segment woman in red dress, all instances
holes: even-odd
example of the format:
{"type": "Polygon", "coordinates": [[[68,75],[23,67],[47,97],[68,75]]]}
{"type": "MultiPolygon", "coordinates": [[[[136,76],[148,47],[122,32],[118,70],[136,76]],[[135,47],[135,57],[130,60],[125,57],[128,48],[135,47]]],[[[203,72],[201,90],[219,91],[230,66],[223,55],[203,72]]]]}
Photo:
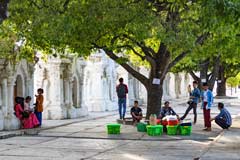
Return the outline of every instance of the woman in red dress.
{"type": "MultiPolygon", "coordinates": [[[[25,129],[37,127],[39,124],[39,123],[35,115],[32,111],[25,109],[27,110],[24,110],[24,106],[25,106],[24,102],[24,98],[22,97],[16,97],[15,100],[16,104],[14,108],[16,117],[20,120],[21,124],[21,128],[24,128],[25,129]]],[[[25,103],[29,103],[30,101],[29,102],[29,97],[27,97],[25,103]]],[[[31,96],[30,99],[31,101],[31,96]]]]}

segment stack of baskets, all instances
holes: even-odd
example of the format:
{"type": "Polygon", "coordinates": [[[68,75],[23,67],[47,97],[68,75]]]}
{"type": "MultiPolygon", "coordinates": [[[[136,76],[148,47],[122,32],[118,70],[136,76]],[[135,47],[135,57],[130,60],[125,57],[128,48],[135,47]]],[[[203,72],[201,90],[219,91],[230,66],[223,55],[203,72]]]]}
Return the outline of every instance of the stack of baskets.
{"type": "Polygon", "coordinates": [[[192,125],[191,121],[187,121],[189,122],[184,122],[180,124],[180,134],[183,135],[191,135],[192,129],[192,125]]]}
{"type": "Polygon", "coordinates": [[[150,114],[149,120],[150,118],[149,124],[151,125],[147,125],[147,134],[150,136],[158,136],[162,135],[163,131],[163,126],[158,124],[160,123],[156,121],[158,120],[157,119],[156,115],[152,114],[151,116],[150,114]]]}
{"type": "Polygon", "coordinates": [[[168,121],[167,130],[167,134],[170,135],[176,135],[178,132],[178,126],[179,122],[176,116],[167,116],[167,123],[168,121]]]}

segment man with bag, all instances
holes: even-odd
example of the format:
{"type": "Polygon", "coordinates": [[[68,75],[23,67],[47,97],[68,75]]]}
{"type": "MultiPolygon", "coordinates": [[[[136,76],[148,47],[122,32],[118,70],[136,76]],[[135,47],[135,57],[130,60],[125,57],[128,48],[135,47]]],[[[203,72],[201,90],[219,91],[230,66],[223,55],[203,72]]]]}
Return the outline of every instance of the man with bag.
{"type": "Polygon", "coordinates": [[[123,119],[124,121],[126,110],[126,94],[128,93],[128,89],[127,85],[123,83],[123,78],[121,78],[120,77],[119,82],[121,84],[117,85],[116,90],[118,98],[119,112],[120,119],[123,119]]]}
{"type": "Polygon", "coordinates": [[[197,81],[193,81],[193,88],[194,88],[190,95],[190,99],[192,100],[188,101],[188,105],[189,105],[186,111],[185,110],[185,114],[180,118],[180,120],[184,120],[185,118],[192,109],[193,109],[194,117],[194,125],[197,121],[197,105],[199,101],[201,93],[199,89],[198,88],[198,83],[197,81]]]}

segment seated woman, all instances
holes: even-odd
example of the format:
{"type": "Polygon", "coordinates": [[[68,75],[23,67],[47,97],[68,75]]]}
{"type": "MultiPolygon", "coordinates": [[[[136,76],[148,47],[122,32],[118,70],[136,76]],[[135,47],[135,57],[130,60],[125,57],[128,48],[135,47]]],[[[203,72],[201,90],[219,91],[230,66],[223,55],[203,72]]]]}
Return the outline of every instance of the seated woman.
{"type": "Polygon", "coordinates": [[[16,104],[14,108],[16,116],[20,121],[21,123],[21,128],[24,128],[25,129],[37,127],[39,124],[39,123],[34,113],[31,112],[33,111],[28,110],[24,110],[24,106],[26,102],[27,103],[29,107],[29,103],[31,99],[31,96],[29,101],[29,97],[27,97],[24,104],[24,98],[22,97],[16,97],[15,100],[16,104]]]}
{"type": "Polygon", "coordinates": [[[179,117],[176,113],[170,106],[169,100],[168,102],[167,100],[164,104],[164,107],[161,108],[161,113],[160,111],[159,119],[162,119],[168,115],[176,115],[179,120],[179,117]]]}
{"type": "Polygon", "coordinates": [[[140,121],[142,118],[142,110],[138,105],[138,101],[134,101],[134,105],[131,109],[131,112],[130,110],[133,120],[133,125],[134,125],[139,122],[140,122],[140,121]]]}

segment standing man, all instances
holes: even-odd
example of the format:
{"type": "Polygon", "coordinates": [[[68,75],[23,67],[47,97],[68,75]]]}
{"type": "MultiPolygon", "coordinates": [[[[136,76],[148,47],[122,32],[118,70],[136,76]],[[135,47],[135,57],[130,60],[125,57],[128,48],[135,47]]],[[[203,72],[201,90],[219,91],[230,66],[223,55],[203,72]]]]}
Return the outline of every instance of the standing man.
{"type": "Polygon", "coordinates": [[[193,81],[193,88],[194,88],[192,92],[190,92],[190,99],[191,99],[188,103],[189,105],[186,111],[185,110],[185,114],[180,118],[180,120],[184,120],[186,116],[187,116],[191,109],[193,109],[194,117],[194,124],[196,123],[197,119],[197,104],[198,104],[201,92],[200,91],[198,88],[198,83],[197,81],[193,81]]]}
{"type": "Polygon", "coordinates": [[[116,90],[118,98],[119,111],[120,119],[123,119],[124,121],[126,110],[126,94],[128,93],[128,89],[127,85],[123,83],[123,78],[121,78],[120,77],[119,82],[121,84],[117,85],[116,90]]]}
{"type": "Polygon", "coordinates": [[[204,122],[205,128],[202,130],[207,131],[211,131],[211,121],[210,117],[211,107],[213,103],[213,96],[212,92],[208,89],[208,85],[207,83],[203,83],[203,91],[201,96],[202,98],[202,105],[204,117],[204,122]]]}
{"type": "Polygon", "coordinates": [[[230,114],[226,108],[225,108],[223,103],[218,103],[218,108],[220,111],[220,112],[216,117],[211,119],[211,121],[215,120],[216,124],[218,124],[221,128],[226,129],[228,129],[232,124],[232,119],[230,114]]]}

